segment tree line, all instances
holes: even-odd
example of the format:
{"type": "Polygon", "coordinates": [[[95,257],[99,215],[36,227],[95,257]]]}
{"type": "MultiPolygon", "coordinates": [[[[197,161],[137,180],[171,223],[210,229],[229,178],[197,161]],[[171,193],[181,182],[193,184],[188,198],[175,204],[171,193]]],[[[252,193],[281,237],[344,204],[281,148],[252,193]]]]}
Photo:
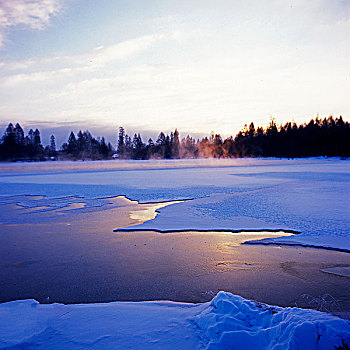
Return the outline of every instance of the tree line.
{"type": "Polygon", "coordinates": [[[95,139],[88,130],[84,132],[79,131],[76,137],[72,131],[70,134],[67,141],[62,145],[60,150],[57,151],[55,138],[54,134],[50,136],[50,143],[45,148],[41,142],[40,130],[36,129],[30,129],[26,137],[22,128],[18,122],[14,127],[11,122],[6,129],[0,143],[0,160],[4,161],[15,160],[41,161],[50,159],[54,160],[58,159],[67,160],[89,159],[93,160],[104,159],[109,159],[115,151],[109,142],[107,145],[104,137],[95,139]]]}
{"type": "Polygon", "coordinates": [[[225,140],[226,145],[224,149],[238,157],[282,157],[286,158],[305,157],[316,157],[320,156],[329,157],[350,157],[350,124],[344,121],[341,116],[335,119],[331,116],[323,119],[311,119],[310,122],[299,125],[288,122],[285,125],[277,127],[274,118],[266,129],[259,127],[256,130],[253,123],[241,130],[234,139],[230,138],[225,140]]]}
{"type": "Polygon", "coordinates": [[[309,123],[299,124],[289,122],[284,125],[277,126],[275,120],[271,119],[269,126],[265,128],[261,127],[255,128],[254,123],[247,125],[234,137],[223,138],[217,133],[197,140],[188,135],[181,139],[177,130],[166,135],[162,131],[154,142],[150,137],[146,143],[143,142],[140,133],[135,133],[133,138],[127,135],[124,128],[120,126],[115,149],[110,143],[106,143],[105,138],[94,138],[89,131],[79,131],[76,136],[72,131],[67,140],[57,152],[54,134],[50,138],[50,144],[45,147],[41,144],[40,130],[31,128],[26,136],[18,123],[14,126],[10,122],[0,142],[0,160],[4,161],[15,160],[36,160],[59,159],[81,160],[89,159],[93,160],[117,158],[122,159],[168,159],[193,158],[269,157],[289,158],[322,156],[327,157],[350,157],[350,124],[344,121],[341,116],[335,119],[331,116],[323,119],[311,119],[309,123]]]}
{"type": "Polygon", "coordinates": [[[269,126],[265,129],[261,127],[255,128],[254,123],[250,123],[249,128],[247,124],[235,137],[229,137],[224,140],[218,133],[196,140],[189,136],[179,139],[179,133],[176,129],[167,136],[162,131],[155,142],[149,138],[147,144],[143,143],[140,134],[135,134],[132,140],[125,132],[124,128],[119,128],[117,152],[119,158],[128,159],[145,159],[210,158],[257,157],[271,157],[288,158],[321,156],[328,157],[350,157],[350,124],[344,121],[341,116],[335,119],[331,116],[322,120],[318,118],[309,120],[310,122],[299,125],[289,122],[284,125],[277,126],[275,120],[271,119],[269,126]]]}

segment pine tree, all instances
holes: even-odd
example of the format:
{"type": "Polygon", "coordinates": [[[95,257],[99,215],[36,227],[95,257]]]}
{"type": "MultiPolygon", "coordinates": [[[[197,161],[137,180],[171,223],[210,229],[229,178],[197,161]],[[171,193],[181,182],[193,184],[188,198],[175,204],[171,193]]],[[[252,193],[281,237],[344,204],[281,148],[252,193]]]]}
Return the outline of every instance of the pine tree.
{"type": "Polygon", "coordinates": [[[77,157],[79,151],[77,141],[74,133],[72,132],[71,132],[68,139],[66,150],[66,152],[74,157],[77,157]]]}
{"type": "Polygon", "coordinates": [[[107,158],[109,153],[109,149],[107,145],[106,144],[105,139],[103,136],[99,144],[99,152],[104,159],[106,159],[107,158]]]}
{"type": "Polygon", "coordinates": [[[24,133],[22,128],[19,123],[17,123],[14,129],[14,133],[15,143],[16,144],[15,149],[15,157],[18,158],[24,158],[24,133]]]}
{"type": "Polygon", "coordinates": [[[2,148],[3,158],[6,159],[13,159],[15,158],[16,148],[16,144],[15,137],[14,128],[12,123],[9,123],[8,126],[5,131],[4,135],[2,139],[2,148]]]}
{"type": "Polygon", "coordinates": [[[177,129],[175,129],[172,140],[171,145],[171,157],[175,159],[178,159],[180,156],[180,146],[179,133],[177,129]]]}
{"type": "Polygon", "coordinates": [[[56,149],[56,144],[54,135],[51,135],[50,138],[49,155],[51,157],[56,157],[57,154],[56,149]]]}
{"type": "Polygon", "coordinates": [[[117,153],[120,159],[125,157],[125,130],[123,127],[119,127],[118,143],[117,148],[117,153]]]}

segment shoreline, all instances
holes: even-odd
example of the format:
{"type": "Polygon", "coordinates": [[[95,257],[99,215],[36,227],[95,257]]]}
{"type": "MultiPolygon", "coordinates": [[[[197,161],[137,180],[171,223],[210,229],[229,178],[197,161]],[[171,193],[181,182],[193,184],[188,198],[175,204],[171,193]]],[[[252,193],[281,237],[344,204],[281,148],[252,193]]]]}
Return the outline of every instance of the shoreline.
{"type": "Polygon", "coordinates": [[[346,348],[350,341],[349,332],[349,321],[319,311],[295,308],[283,308],[255,302],[230,293],[221,291],[208,302],[198,304],[169,302],[143,302],[137,303],[117,302],[98,304],[87,304],[71,305],[57,304],[43,305],[34,300],[20,300],[8,303],[0,304],[0,313],[4,318],[13,321],[5,323],[0,333],[0,346],[7,348],[12,347],[51,348],[53,344],[59,349],[94,348],[103,349],[128,348],[173,349],[175,343],[182,349],[199,349],[204,347],[212,349],[231,348],[233,343],[240,348],[257,348],[257,341],[268,349],[278,346],[282,348],[291,348],[298,344],[306,345],[311,348],[346,348]]]}

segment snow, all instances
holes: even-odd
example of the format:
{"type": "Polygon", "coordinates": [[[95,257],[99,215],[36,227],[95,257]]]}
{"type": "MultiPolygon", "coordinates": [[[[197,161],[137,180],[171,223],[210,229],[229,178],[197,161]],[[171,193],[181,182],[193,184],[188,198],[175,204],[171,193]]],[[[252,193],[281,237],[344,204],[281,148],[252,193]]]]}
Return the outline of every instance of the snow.
{"type": "MultiPolygon", "coordinates": [[[[288,230],[302,233],[293,237],[265,239],[264,244],[283,244],[311,246],[350,251],[349,229],[350,225],[350,161],[338,159],[313,159],[291,160],[265,159],[241,159],[235,160],[132,161],[31,163],[27,166],[22,164],[0,164],[0,200],[19,204],[28,208],[34,203],[22,195],[36,194],[46,196],[36,205],[52,208],[64,207],[72,203],[85,201],[87,208],[105,208],[105,197],[121,195],[142,202],[154,202],[193,199],[159,209],[160,214],[154,219],[131,229],[154,229],[160,231],[196,230],[288,230]]],[[[0,218],[4,223],[11,218],[0,218]]]]}
{"type": "MultiPolygon", "coordinates": [[[[163,232],[185,230],[228,231],[251,230],[289,230],[301,233],[290,237],[267,238],[249,243],[277,244],[313,246],[350,251],[350,175],[349,160],[329,159],[278,160],[249,159],[245,160],[213,160],[82,162],[73,163],[67,162],[20,164],[0,164],[0,205],[16,205],[36,211],[44,211],[62,209],[103,211],[107,209],[111,201],[108,197],[122,196],[142,202],[153,202],[187,200],[159,207],[157,218],[125,229],[130,230],[157,230],[163,232]]],[[[312,310],[274,307],[256,303],[228,293],[220,292],[210,303],[194,304],[155,302],[66,305],[60,304],[43,305],[33,300],[21,300],[0,304],[0,349],[133,349],[137,348],[152,349],[330,349],[350,344],[350,322],[312,310]]],[[[24,223],[28,216],[12,215],[0,213],[0,223],[24,223]]],[[[332,271],[324,270],[329,273],[339,273],[339,269],[332,271]]]]}
{"type": "Polygon", "coordinates": [[[320,270],[323,272],[324,272],[341,276],[348,277],[350,278],[350,266],[336,266],[338,267],[326,268],[320,270]]]}
{"type": "Polygon", "coordinates": [[[247,300],[229,293],[220,292],[211,302],[200,304],[190,304],[166,302],[141,302],[137,303],[119,302],[104,304],[86,304],[74,305],[52,304],[40,304],[34,300],[22,300],[0,304],[0,349],[22,348],[31,349],[201,349],[330,349],[350,343],[350,322],[313,310],[274,307],[247,300]]]}
{"type": "Polygon", "coordinates": [[[315,311],[292,308],[278,308],[256,303],[228,293],[220,292],[211,302],[211,308],[206,309],[199,315],[195,319],[199,327],[205,334],[209,342],[207,349],[300,349],[327,349],[347,343],[350,336],[350,323],[346,321],[337,319],[315,311]]]}

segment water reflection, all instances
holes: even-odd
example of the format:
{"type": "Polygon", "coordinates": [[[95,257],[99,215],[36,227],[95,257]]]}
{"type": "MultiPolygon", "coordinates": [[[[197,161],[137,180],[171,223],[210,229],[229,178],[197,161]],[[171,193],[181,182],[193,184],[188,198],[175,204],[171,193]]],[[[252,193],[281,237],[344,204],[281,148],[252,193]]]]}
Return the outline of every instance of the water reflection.
{"type": "MultiPolygon", "coordinates": [[[[154,231],[114,233],[113,228],[136,225],[154,216],[156,210],[175,202],[141,204],[123,197],[104,198],[107,204],[102,207],[90,208],[83,207],[65,211],[59,216],[56,210],[24,215],[23,210],[10,205],[2,205],[0,209],[4,219],[13,218],[17,225],[0,224],[0,286],[0,301],[30,298],[45,301],[49,297],[52,302],[74,303],[103,302],[122,300],[136,301],[145,300],[169,300],[195,302],[207,301],[221,289],[266,303],[293,306],[304,293],[316,296],[328,293],[339,299],[344,310],[350,310],[350,301],[344,291],[350,290],[350,279],[322,272],[323,269],[349,265],[349,254],[345,253],[294,247],[275,247],[240,244],[246,241],[291,234],[282,232],[183,232],[164,234],[154,231]]],[[[81,198],[72,204],[84,203],[81,198]]]]}
{"type": "Polygon", "coordinates": [[[158,214],[158,209],[174,204],[182,202],[180,201],[167,201],[169,202],[155,203],[139,204],[138,209],[136,210],[131,210],[130,213],[130,217],[131,219],[139,221],[141,223],[154,219],[158,214]]]}
{"type": "MultiPolygon", "coordinates": [[[[272,238],[292,236],[293,234],[289,232],[281,231],[263,231],[241,232],[223,231],[225,232],[220,231],[220,233],[225,235],[230,235],[230,241],[221,245],[220,248],[222,250],[226,250],[234,246],[238,246],[248,241],[256,241],[261,240],[267,238],[272,238]]],[[[218,232],[213,231],[209,231],[208,233],[217,234],[218,232]]]]}

